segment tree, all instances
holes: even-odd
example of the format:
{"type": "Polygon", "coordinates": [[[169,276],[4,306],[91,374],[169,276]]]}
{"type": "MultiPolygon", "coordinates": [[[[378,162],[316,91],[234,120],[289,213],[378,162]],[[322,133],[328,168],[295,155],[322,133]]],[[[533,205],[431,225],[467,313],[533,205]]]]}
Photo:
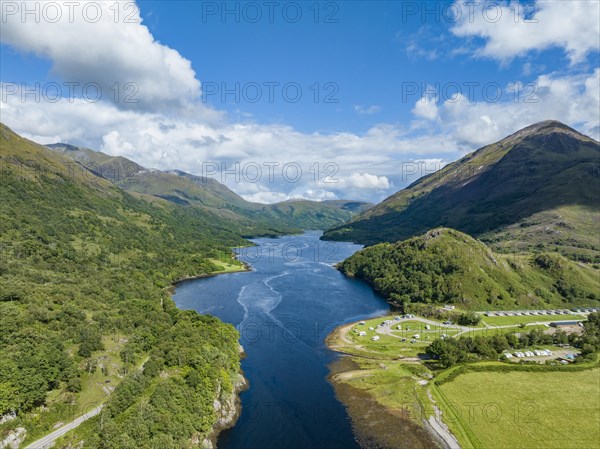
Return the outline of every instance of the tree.
{"type": "Polygon", "coordinates": [[[464,326],[474,326],[478,325],[481,321],[481,316],[473,312],[468,312],[460,314],[457,320],[458,324],[464,326]]]}

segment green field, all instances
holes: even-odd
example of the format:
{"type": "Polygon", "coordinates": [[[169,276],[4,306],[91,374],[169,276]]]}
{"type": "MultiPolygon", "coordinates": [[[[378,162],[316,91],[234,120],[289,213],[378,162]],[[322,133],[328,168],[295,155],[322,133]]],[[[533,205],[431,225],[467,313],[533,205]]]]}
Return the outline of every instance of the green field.
{"type": "Polygon", "coordinates": [[[222,259],[213,259],[208,259],[220,269],[213,274],[220,273],[246,271],[245,266],[235,259],[229,258],[229,260],[224,258],[222,259]]]}
{"type": "Polygon", "coordinates": [[[600,368],[596,368],[583,371],[563,372],[471,372],[460,375],[455,379],[438,387],[437,396],[446,407],[450,404],[455,413],[444,413],[444,419],[465,448],[503,449],[508,448],[537,449],[598,448],[600,439],[600,408],[597,403],[600,396],[600,368]]]}
{"type": "Polygon", "coordinates": [[[543,315],[521,316],[496,316],[492,317],[482,316],[482,322],[492,326],[501,326],[506,325],[539,322],[569,321],[577,320],[580,321],[586,321],[586,316],[579,314],[570,314],[568,315],[543,315]]]}

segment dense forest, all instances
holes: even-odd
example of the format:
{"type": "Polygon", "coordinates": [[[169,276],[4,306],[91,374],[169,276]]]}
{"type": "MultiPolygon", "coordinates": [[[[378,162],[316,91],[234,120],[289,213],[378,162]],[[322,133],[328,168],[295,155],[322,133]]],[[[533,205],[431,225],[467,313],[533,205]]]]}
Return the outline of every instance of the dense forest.
{"type": "Polygon", "coordinates": [[[524,254],[495,254],[484,244],[463,233],[451,229],[441,228],[432,230],[421,236],[393,244],[385,243],[366,248],[340,263],[338,268],[347,275],[364,279],[396,306],[404,307],[412,303],[454,303],[464,308],[477,310],[525,307],[539,307],[575,304],[596,304],[600,297],[600,286],[598,266],[576,263],[556,253],[524,254]]]}
{"type": "Polygon", "coordinates": [[[25,140],[2,127],[2,202],[0,221],[0,361],[0,416],[6,417],[0,425],[0,439],[19,426],[27,430],[26,443],[50,431],[57,422],[66,422],[105,401],[101,415],[84,425],[85,447],[180,449],[209,436],[218,418],[213,401],[228,399],[239,381],[240,348],[236,329],[216,319],[176,308],[167,290],[178,279],[217,271],[219,260],[233,264],[230,247],[248,244],[223,222],[197,210],[130,195],[77,165],[75,173],[63,156],[25,140]]]}

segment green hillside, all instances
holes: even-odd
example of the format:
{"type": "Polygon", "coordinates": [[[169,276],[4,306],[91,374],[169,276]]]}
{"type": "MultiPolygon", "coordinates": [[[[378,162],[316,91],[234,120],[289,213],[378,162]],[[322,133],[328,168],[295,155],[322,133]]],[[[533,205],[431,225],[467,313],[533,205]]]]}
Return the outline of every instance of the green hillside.
{"type": "Polygon", "coordinates": [[[86,447],[150,448],[184,448],[192,438],[207,438],[219,417],[213,402],[229,400],[239,374],[238,332],[230,325],[190,311],[178,311],[166,290],[177,279],[223,270],[223,263],[213,264],[214,259],[242,267],[231,258],[230,247],[248,243],[239,236],[242,230],[218,215],[138,194],[131,195],[62,154],[21,138],[2,124],[0,139],[1,195],[0,224],[0,382],[0,415],[16,411],[17,418],[0,424],[0,436],[21,425],[28,431],[25,444],[52,430],[53,425],[70,420],[105,401],[101,419],[86,424],[86,447]]]}
{"type": "Polygon", "coordinates": [[[598,268],[574,262],[556,253],[526,254],[500,254],[492,252],[485,244],[461,232],[445,228],[439,228],[427,232],[423,235],[393,244],[384,243],[363,249],[339,264],[340,270],[349,276],[364,279],[392,303],[400,307],[413,303],[452,303],[461,308],[479,310],[493,309],[542,308],[595,304],[600,300],[600,272],[598,268]]]}
{"type": "Polygon", "coordinates": [[[600,247],[596,233],[600,215],[600,144],[559,122],[548,121],[532,125],[496,143],[482,148],[430,175],[426,176],[345,224],[333,228],[325,233],[324,239],[356,241],[367,244],[402,240],[440,226],[451,227],[481,238],[500,250],[504,248],[537,249],[541,247],[559,250],[569,257],[595,261],[600,247]]]}
{"type": "Polygon", "coordinates": [[[64,154],[127,191],[151,195],[182,206],[190,206],[215,214],[244,229],[242,235],[246,236],[273,235],[298,232],[302,229],[325,229],[342,223],[349,220],[355,215],[371,207],[370,203],[343,200],[325,201],[292,200],[273,204],[263,204],[246,201],[223,184],[212,178],[193,175],[179,170],[165,171],[149,170],[132,161],[122,157],[115,157],[84,148],[80,148],[65,144],[53,144],[49,147],[64,154]]]}

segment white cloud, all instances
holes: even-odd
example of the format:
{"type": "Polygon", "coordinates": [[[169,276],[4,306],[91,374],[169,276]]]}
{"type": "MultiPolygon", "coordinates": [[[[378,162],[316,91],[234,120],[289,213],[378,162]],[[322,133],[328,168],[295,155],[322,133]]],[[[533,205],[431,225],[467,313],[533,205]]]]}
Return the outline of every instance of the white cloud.
{"type": "MultiPolygon", "coordinates": [[[[146,167],[165,169],[180,169],[199,175],[207,174],[206,163],[225,164],[230,170],[237,162],[241,168],[257,163],[264,168],[259,182],[250,182],[243,177],[216,175],[218,179],[251,201],[272,202],[295,198],[307,198],[319,200],[339,198],[378,201],[406,184],[404,165],[422,161],[432,161],[440,165],[480,146],[491,143],[534,122],[547,119],[558,119],[596,138],[600,130],[600,70],[587,74],[562,76],[555,74],[541,75],[536,81],[535,103],[527,103],[524,95],[518,101],[474,102],[459,96],[440,103],[435,97],[427,96],[413,107],[414,121],[409,127],[386,123],[377,124],[365,132],[303,133],[288,125],[256,123],[250,119],[241,123],[227,119],[223,113],[209,109],[194,98],[199,92],[199,84],[187,60],[156,41],[142,24],[95,24],[85,23],[53,29],[45,23],[38,33],[48,39],[47,45],[27,27],[12,22],[8,27],[2,26],[2,41],[18,48],[50,58],[55,68],[66,79],[88,82],[103,79],[106,83],[125,80],[137,72],[137,63],[142,66],[140,96],[144,85],[156,103],[130,108],[110,101],[88,102],[82,99],[69,100],[64,98],[57,102],[24,100],[16,93],[7,96],[7,85],[2,83],[3,100],[0,104],[2,121],[27,138],[43,143],[68,142],[127,157],[146,167]],[[287,163],[297,163],[302,169],[302,177],[294,183],[282,175],[282,166],[287,163]],[[267,164],[278,162],[272,179],[268,175],[267,164]],[[101,62],[114,52],[115,66],[101,62]],[[131,38],[140,46],[132,49],[126,41],[131,38]],[[338,182],[323,182],[327,176],[333,176],[338,182]],[[179,102],[183,107],[172,110],[173,102],[179,102]]],[[[376,106],[357,106],[356,111],[375,111],[376,106]]]]}
{"type": "Polygon", "coordinates": [[[412,109],[412,113],[417,116],[430,120],[435,120],[438,116],[438,110],[435,97],[431,96],[425,96],[418,100],[415,104],[414,108],[412,109]]]}
{"type": "Polygon", "coordinates": [[[415,115],[416,121],[411,128],[379,123],[363,134],[341,132],[328,134],[300,132],[288,125],[245,123],[229,123],[215,124],[191,117],[179,117],[152,112],[121,110],[109,102],[87,103],[82,100],[72,102],[23,102],[16,96],[7,96],[5,102],[0,103],[2,121],[24,136],[41,143],[68,142],[101,150],[114,155],[123,155],[147,167],[163,169],[181,169],[199,175],[207,174],[206,163],[215,162],[231,169],[237,161],[241,167],[259,164],[263,171],[260,181],[254,184],[243,177],[216,175],[218,179],[251,201],[271,202],[295,198],[329,199],[333,197],[377,201],[417,178],[403,179],[403,166],[423,159],[439,163],[450,161],[467,152],[500,139],[534,122],[549,119],[560,120],[597,139],[600,128],[598,113],[600,109],[600,69],[591,74],[566,76],[550,75],[540,76],[536,81],[538,88],[536,103],[504,101],[496,103],[472,102],[466,97],[455,98],[437,105],[438,119],[434,121],[415,115]],[[297,163],[302,169],[302,177],[296,182],[287,182],[281,174],[285,163],[297,163]],[[273,171],[273,180],[269,179],[267,163],[279,162],[273,171]],[[329,174],[339,181],[332,183],[323,182],[329,174]]]}
{"type": "Polygon", "coordinates": [[[62,78],[63,82],[98,83],[104,96],[118,99],[116,103],[122,109],[163,110],[167,108],[186,108],[200,96],[200,84],[189,60],[184,58],[176,51],[156,41],[142,21],[138,11],[130,1],[110,2],[62,2],[36,1],[27,6],[25,2],[3,2],[3,12],[0,42],[20,50],[51,60],[53,72],[62,78]],[[31,15],[22,20],[21,9],[27,7],[31,10],[38,8],[38,17],[31,15]],[[12,14],[6,3],[15,3],[18,13],[12,14]],[[55,22],[56,11],[61,11],[60,19],[55,22]]]}
{"type": "Polygon", "coordinates": [[[385,176],[379,176],[368,173],[354,173],[349,176],[341,180],[341,184],[352,188],[370,190],[385,190],[390,188],[390,184],[389,179],[385,176]]]}
{"type": "Polygon", "coordinates": [[[321,189],[309,189],[300,192],[294,191],[290,193],[284,193],[279,191],[267,190],[263,187],[258,186],[258,192],[241,194],[242,197],[248,201],[260,203],[272,204],[273,203],[291,200],[306,200],[319,201],[339,199],[337,195],[333,192],[321,189]]]}
{"type": "Polygon", "coordinates": [[[489,57],[505,62],[515,57],[522,56],[531,51],[539,51],[554,47],[563,48],[572,64],[581,62],[589,52],[600,50],[600,2],[594,0],[550,1],[531,3],[526,6],[518,2],[502,4],[498,2],[472,2],[468,5],[473,9],[472,14],[464,1],[454,3],[454,9],[461,12],[459,20],[451,31],[458,37],[479,37],[485,40],[485,46],[477,51],[475,55],[489,57]]]}
{"type": "Polygon", "coordinates": [[[291,199],[290,195],[281,192],[267,191],[263,191],[250,194],[242,194],[241,196],[247,201],[266,204],[270,204],[278,202],[285,201],[291,199]]]}
{"type": "Polygon", "coordinates": [[[355,105],[354,108],[355,112],[362,115],[371,115],[377,113],[381,111],[381,107],[377,105],[366,106],[360,105],[355,105]]]}
{"type": "Polygon", "coordinates": [[[453,139],[471,146],[481,146],[498,140],[529,124],[548,119],[556,119],[568,124],[597,139],[600,122],[600,69],[596,69],[593,73],[584,75],[543,75],[537,78],[534,84],[536,90],[528,89],[520,95],[518,101],[490,102],[471,102],[464,96],[444,102],[440,109],[440,118],[446,129],[453,130],[453,139]]]}

